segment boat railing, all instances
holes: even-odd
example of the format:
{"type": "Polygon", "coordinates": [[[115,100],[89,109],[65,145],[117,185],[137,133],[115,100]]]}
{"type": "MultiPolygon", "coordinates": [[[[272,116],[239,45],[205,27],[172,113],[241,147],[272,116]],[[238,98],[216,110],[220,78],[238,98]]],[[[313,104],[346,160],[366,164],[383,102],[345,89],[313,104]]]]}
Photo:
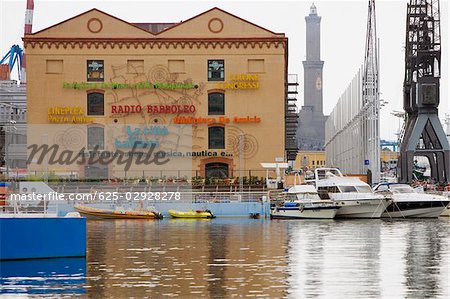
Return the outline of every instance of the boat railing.
{"type": "MultiPolygon", "coordinates": [[[[188,182],[167,182],[144,184],[140,183],[138,184],[129,183],[131,184],[102,184],[100,183],[96,184],[92,183],[78,184],[70,184],[51,186],[54,191],[60,193],[82,193],[91,192],[95,190],[106,192],[186,192],[190,190],[194,192],[229,192],[233,193],[240,192],[240,188],[237,184],[227,185],[194,185],[188,182]]],[[[244,185],[241,192],[267,192],[267,188],[263,185],[244,185]]]]}
{"type": "Polygon", "coordinates": [[[25,216],[42,215],[47,216],[58,215],[58,203],[48,200],[38,200],[40,201],[32,200],[17,200],[10,197],[6,198],[5,204],[0,211],[0,213],[8,215],[14,214],[20,216],[20,215],[25,216]]]}
{"type": "Polygon", "coordinates": [[[373,194],[371,193],[363,193],[349,192],[345,192],[343,193],[329,193],[330,198],[334,200],[349,199],[369,199],[373,197],[373,194]]]}
{"type": "Polygon", "coordinates": [[[275,204],[285,202],[287,198],[287,196],[286,192],[283,191],[285,190],[278,189],[276,190],[270,190],[268,193],[268,200],[269,200],[271,204],[275,204]]]}
{"type": "MultiPolygon", "coordinates": [[[[266,201],[268,197],[268,193],[263,191],[245,192],[172,192],[174,191],[162,192],[120,192],[113,194],[110,192],[97,193],[93,192],[81,194],[76,194],[79,200],[66,200],[67,202],[75,204],[78,203],[103,203],[108,204],[115,203],[124,204],[128,202],[143,202],[148,203],[181,202],[200,203],[209,202],[214,203],[237,202],[259,202],[266,201]]],[[[74,193],[64,193],[64,199],[75,198],[74,193]]]]}
{"type": "MultiPolygon", "coordinates": [[[[267,196],[267,192],[208,192],[192,192],[192,202],[259,202],[264,201],[267,196]]],[[[189,193],[185,195],[189,196],[189,193]]]]}

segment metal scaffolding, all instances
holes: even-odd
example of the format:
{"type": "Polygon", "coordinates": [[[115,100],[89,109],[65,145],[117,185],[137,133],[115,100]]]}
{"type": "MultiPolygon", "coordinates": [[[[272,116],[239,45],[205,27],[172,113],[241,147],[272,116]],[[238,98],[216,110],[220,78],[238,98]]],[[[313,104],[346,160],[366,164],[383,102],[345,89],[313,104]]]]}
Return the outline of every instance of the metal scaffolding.
{"type": "Polygon", "coordinates": [[[330,166],[338,167],[346,174],[370,174],[369,181],[378,183],[380,176],[380,151],[379,120],[380,110],[379,87],[379,68],[378,43],[376,31],[375,0],[369,0],[365,55],[364,63],[340,98],[326,122],[325,131],[326,164],[330,166]]]}
{"type": "Polygon", "coordinates": [[[296,104],[297,100],[298,75],[296,74],[288,74],[288,77],[286,89],[285,110],[285,141],[286,161],[295,161],[298,149],[296,139],[296,134],[298,123],[298,119],[297,108],[296,104]]]}

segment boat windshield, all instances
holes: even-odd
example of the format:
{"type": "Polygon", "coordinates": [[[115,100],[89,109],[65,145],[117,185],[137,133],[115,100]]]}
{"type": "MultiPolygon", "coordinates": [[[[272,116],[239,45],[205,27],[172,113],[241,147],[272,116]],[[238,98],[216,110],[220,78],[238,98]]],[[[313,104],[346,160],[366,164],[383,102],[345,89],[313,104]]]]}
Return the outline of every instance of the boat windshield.
{"type": "Polygon", "coordinates": [[[372,193],[372,191],[370,187],[369,186],[365,186],[363,185],[361,186],[355,186],[359,194],[360,193],[372,193]]]}
{"type": "Polygon", "coordinates": [[[390,189],[393,193],[413,193],[414,191],[412,187],[408,185],[392,185],[391,184],[390,189]]]}
{"type": "Polygon", "coordinates": [[[325,179],[329,177],[337,177],[341,176],[338,170],[334,169],[318,169],[316,170],[318,177],[318,179],[323,180],[321,179],[325,179]]]}
{"type": "Polygon", "coordinates": [[[305,201],[312,200],[316,200],[320,199],[318,194],[316,193],[298,193],[297,195],[297,199],[300,200],[307,200],[305,201]]]}
{"type": "Polygon", "coordinates": [[[339,186],[339,190],[340,189],[342,193],[357,192],[357,188],[356,190],[355,186],[339,186]]]}
{"type": "Polygon", "coordinates": [[[297,198],[296,194],[290,193],[286,195],[286,200],[289,201],[293,201],[297,200],[297,198]]]}

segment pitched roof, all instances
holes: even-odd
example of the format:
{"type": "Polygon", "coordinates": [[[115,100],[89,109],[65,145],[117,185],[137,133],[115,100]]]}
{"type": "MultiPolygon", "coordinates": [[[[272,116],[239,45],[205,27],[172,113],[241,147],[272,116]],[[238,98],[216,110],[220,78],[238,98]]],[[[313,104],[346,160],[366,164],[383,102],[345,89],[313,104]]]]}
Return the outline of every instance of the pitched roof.
{"type": "Polygon", "coordinates": [[[213,38],[234,37],[238,38],[253,37],[284,37],[284,33],[276,33],[216,7],[215,7],[179,23],[131,23],[109,14],[98,9],[94,8],[51,26],[34,33],[25,36],[28,38],[78,38],[82,37],[95,39],[100,38],[197,38],[213,38]]]}

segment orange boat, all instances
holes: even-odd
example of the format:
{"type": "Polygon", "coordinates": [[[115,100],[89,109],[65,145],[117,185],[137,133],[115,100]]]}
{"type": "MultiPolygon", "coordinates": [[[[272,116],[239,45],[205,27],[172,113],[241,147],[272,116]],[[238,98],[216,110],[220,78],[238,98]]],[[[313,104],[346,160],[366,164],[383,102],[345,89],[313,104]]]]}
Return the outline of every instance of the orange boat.
{"type": "Polygon", "coordinates": [[[90,219],[162,219],[163,215],[157,211],[141,210],[128,211],[124,210],[110,210],[97,208],[78,204],[75,204],[74,207],[76,211],[90,219]]]}

